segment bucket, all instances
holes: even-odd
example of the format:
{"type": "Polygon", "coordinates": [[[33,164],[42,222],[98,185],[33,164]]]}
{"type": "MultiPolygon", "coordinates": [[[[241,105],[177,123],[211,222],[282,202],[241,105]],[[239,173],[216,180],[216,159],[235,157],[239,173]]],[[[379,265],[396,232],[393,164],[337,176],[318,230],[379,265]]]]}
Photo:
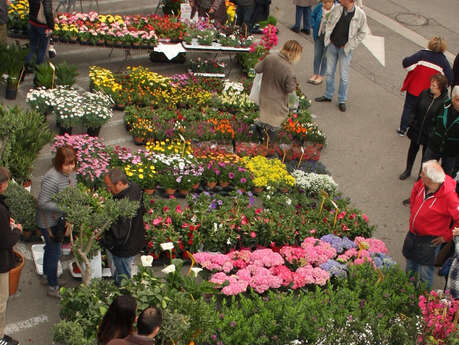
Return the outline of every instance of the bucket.
{"type": "Polygon", "coordinates": [[[9,294],[10,296],[14,295],[17,291],[19,284],[21,273],[25,263],[24,258],[24,256],[20,253],[16,251],[13,251],[15,255],[20,258],[20,261],[18,265],[9,271],[9,294]]]}

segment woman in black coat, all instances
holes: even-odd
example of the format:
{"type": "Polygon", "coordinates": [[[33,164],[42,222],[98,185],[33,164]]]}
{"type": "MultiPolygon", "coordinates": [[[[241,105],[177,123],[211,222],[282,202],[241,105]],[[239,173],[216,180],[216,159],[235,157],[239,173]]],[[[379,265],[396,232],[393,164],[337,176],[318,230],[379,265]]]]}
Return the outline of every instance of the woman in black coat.
{"type": "Polygon", "coordinates": [[[405,180],[410,176],[413,165],[420,147],[422,144],[422,155],[424,156],[428,141],[432,131],[434,119],[443,108],[443,104],[447,98],[448,79],[443,75],[439,73],[432,76],[430,88],[422,91],[418,98],[414,114],[411,114],[410,125],[407,135],[411,141],[407,157],[406,169],[399,177],[400,180],[405,180]]]}

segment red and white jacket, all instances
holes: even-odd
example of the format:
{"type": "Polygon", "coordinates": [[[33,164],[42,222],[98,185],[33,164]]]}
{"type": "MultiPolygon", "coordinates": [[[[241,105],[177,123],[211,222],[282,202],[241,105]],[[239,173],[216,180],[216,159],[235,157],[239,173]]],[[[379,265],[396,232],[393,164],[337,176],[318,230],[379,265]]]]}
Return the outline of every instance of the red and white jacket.
{"type": "Polygon", "coordinates": [[[409,228],[412,233],[421,236],[441,236],[447,241],[451,241],[453,237],[452,235],[451,220],[455,221],[453,226],[459,226],[459,199],[456,193],[456,181],[446,174],[444,183],[441,186],[435,193],[425,199],[425,186],[421,178],[416,182],[412,190],[410,200],[410,223],[409,228]]]}
{"type": "Polygon", "coordinates": [[[402,65],[408,72],[403,83],[401,91],[406,91],[415,96],[419,96],[422,91],[430,87],[430,79],[432,75],[440,73],[446,76],[450,86],[453,82],[453,73],[450,64],[443,53],[437,53],[430,50],[421,50],[416,53],[403,59],[402,65]]]}

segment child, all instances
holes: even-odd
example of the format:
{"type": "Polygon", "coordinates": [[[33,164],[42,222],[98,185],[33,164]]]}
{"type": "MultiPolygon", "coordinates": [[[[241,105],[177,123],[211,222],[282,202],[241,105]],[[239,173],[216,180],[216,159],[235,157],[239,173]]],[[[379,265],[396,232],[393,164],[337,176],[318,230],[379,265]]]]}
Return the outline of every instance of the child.
{"type": "Polygon", "coordinates": [[[334,5],[334,0],[322,0],[314,9],[311,17],[312,21],[313,35],[314,41],[314,73],[312,77],[307,82],[314,85],[318,85],[322,83],[325,72],[327,62],[326,61],[326,53],[324,45],[325,25],[328,18],[329,12],[333,9],[334,5]]]}

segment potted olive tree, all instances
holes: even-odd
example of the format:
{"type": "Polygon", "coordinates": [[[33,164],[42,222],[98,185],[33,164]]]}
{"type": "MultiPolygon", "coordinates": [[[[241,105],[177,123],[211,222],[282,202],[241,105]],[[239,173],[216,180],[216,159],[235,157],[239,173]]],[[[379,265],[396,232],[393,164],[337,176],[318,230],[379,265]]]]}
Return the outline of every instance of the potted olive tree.
{"type": "Polygon", "coordinates": [[[5,192],[6,202],[9,208],[11,216],[18,223],[22,225],[23,229],[23,239],[28,240],[31,236],[36,228],[35,219],[37,201],[35,197],[22,186],[14,182],[10,182],[5,192]]]}
{"type": "Polygon", "coordinates": [[[117,221],[119,217],[125,217],[129,218],[134,216],[139,206],[137,202],[130,201],[127,199],[115,200],[110,193],[103,189],[93,191],[81,184],[76,187],[70,187],[65,189],[56,195],[54,199],[58,205],[65,213],[67,223],[73,224],[70,239],[73,252],[75,256],[75,261],[82,274],[82,280],[85,285],[88,285],[91,279],[91,270],[90,259],[100,248],[97,241],[112,224],[117,221]]]}

